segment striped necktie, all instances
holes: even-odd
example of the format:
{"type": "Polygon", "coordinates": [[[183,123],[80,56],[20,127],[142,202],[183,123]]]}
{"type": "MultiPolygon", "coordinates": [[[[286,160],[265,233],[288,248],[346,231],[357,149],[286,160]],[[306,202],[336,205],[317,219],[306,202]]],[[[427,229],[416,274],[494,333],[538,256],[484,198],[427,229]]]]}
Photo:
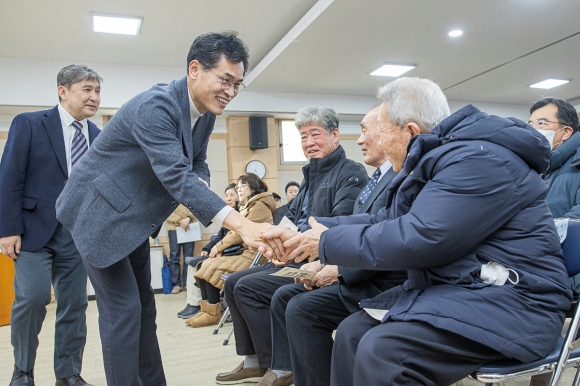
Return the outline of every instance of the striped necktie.
{"type": "Polygon", "coordinates": [[[88,149],[88,147],[86,139],[82,132],[82,123],[78,121],[74,121],[72,124],[76,130],[73,139],[71,149],[71,170],[77,164],[88,149]]]}
{"type": "Polygon", "coordinates": [[[370,180],[365,187],[359,197],[358,204],[360,209],[369,196],[370,194],[376,186],[379,179],[381,175],[381,171],[379,167],[372,175],[370,180]]]}

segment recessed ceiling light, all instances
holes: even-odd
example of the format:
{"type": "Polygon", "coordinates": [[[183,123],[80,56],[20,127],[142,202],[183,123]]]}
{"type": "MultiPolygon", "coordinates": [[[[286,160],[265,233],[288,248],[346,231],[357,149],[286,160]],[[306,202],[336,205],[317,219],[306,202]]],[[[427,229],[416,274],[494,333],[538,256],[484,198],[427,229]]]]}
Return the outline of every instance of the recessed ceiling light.
{"type": "Polygon", "coordinates": [[[547,80],[531,85],[528,87],[533,88],[550,89],[567,83],[570,81],[568,80],[548,79],[547,80]]]}
{"type": "Polygon", "coordinates": [[[397,77],[407,72],[416,67],[417,66],[404,65],[386,64],[369,74],[375,76],[380,76],[397,77]]]}
{"type": "Polygon", "coordinates": [[[93,28],[95,32],[109,33],[129,35],[135,35],[139,34],[143,18],[141,17],[133,17],[98,14],[92,14],[93,18],[93,28]]]}
{"type": "Polygon", "coordinates": [[[453,30],[448,33],[448,35],[451,37],[457,37],[462,35],[463,33],[463,31],[461,30],[453,30]]]}

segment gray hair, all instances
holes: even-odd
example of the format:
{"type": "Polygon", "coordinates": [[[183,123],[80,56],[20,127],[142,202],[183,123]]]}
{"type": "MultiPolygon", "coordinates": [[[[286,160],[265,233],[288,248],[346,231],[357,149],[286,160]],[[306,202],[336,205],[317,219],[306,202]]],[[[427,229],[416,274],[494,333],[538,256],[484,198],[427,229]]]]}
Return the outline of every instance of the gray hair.
{"type": "Polygon", "coordinates": [[[322,126],[331,134],[333,130],[339,126],[339,120],[338,115],[334,109],[327,107],[311,105],[302,108],[296,113],[295,122],[296,127],[299,129],[305,124],[310,123],[318,124],[322,126]]]}
{"type": "Polygon", "coordinates": [[[388,109],[389,120],[400,127],[410,122],[416,123],[423,133],[429,133],[444,119],[450,115],[450,111],[447,100],[440,87],[432,81],[427,79],[418,78],[402,77],[379,88],[377,96],[388,109]]]}
{"type": "Polygon", "coordinates": [[[63,86],[68,89],[74,84],[87,79],[92,80],[96,80],[100,84],[103,80],[97,73],[97,72],[86,66],[77,64],[72,64],[61,69],[57,76],[57,86],[63,86]]]}

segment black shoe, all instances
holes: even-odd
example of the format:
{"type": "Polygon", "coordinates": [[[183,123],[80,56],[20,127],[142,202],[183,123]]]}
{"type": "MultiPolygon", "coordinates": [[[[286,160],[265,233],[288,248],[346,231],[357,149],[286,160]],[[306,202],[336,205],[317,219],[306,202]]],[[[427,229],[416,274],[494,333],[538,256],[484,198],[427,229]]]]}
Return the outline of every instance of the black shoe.
{"type": "Polygon", "coordinates": [[[185,308],[179,312],[177,314],[178,317],[181,317],[181,315],[188,312],[190,308],[191,307],[192,307],[191,305],[187,304],[185,308]]]}
{"type": "Polygon", "coordinates": [[[190,308],[189,311],[180,315],[180,317],[184,319],[188,319],[196,314],[200,311],[200,307],[198,306],[191,306],[190,304],[190,308]]]}
{"type": "Polygon", "coordinates": [[[195,268],[197,264],[209,258],[209,255],[204,255],[206,256],[188,256],[184,258],[185,265],[186,264],[187,264],[195,268]]]}
{"type": "Polygon", "coordinates": [[[94,386],[84,381],[84,379],[79,375],[74,375],[72,376],[60,379],[57,380],[55,386],[94,386]]]}
{"type": "Polygon", "coordinates": [[[27,372],[22,371],[15,366],[14,367],[13,375],[9,386],[34,386],[34,380],[33,369],[27,372]]]}

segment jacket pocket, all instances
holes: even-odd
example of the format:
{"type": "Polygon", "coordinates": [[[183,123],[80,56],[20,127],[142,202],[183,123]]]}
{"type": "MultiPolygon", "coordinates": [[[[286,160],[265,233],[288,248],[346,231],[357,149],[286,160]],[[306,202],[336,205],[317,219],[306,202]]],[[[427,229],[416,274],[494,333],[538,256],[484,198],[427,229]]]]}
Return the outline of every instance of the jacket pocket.
{"type": "Polygon", "coordinates": [[[32,198],[24,197],[22,197],[22,208],[25,209],[31,210],[34,209],[37,203],[37,200],[32,198]]]}
{"type": "Polygon", "coordinates": [[[113,207],[117,211],[121,213],[127,209],[132,203],[132,201],[109,176],[103,174],[93,180],[93,184],[96,189],[113,207]]]}

